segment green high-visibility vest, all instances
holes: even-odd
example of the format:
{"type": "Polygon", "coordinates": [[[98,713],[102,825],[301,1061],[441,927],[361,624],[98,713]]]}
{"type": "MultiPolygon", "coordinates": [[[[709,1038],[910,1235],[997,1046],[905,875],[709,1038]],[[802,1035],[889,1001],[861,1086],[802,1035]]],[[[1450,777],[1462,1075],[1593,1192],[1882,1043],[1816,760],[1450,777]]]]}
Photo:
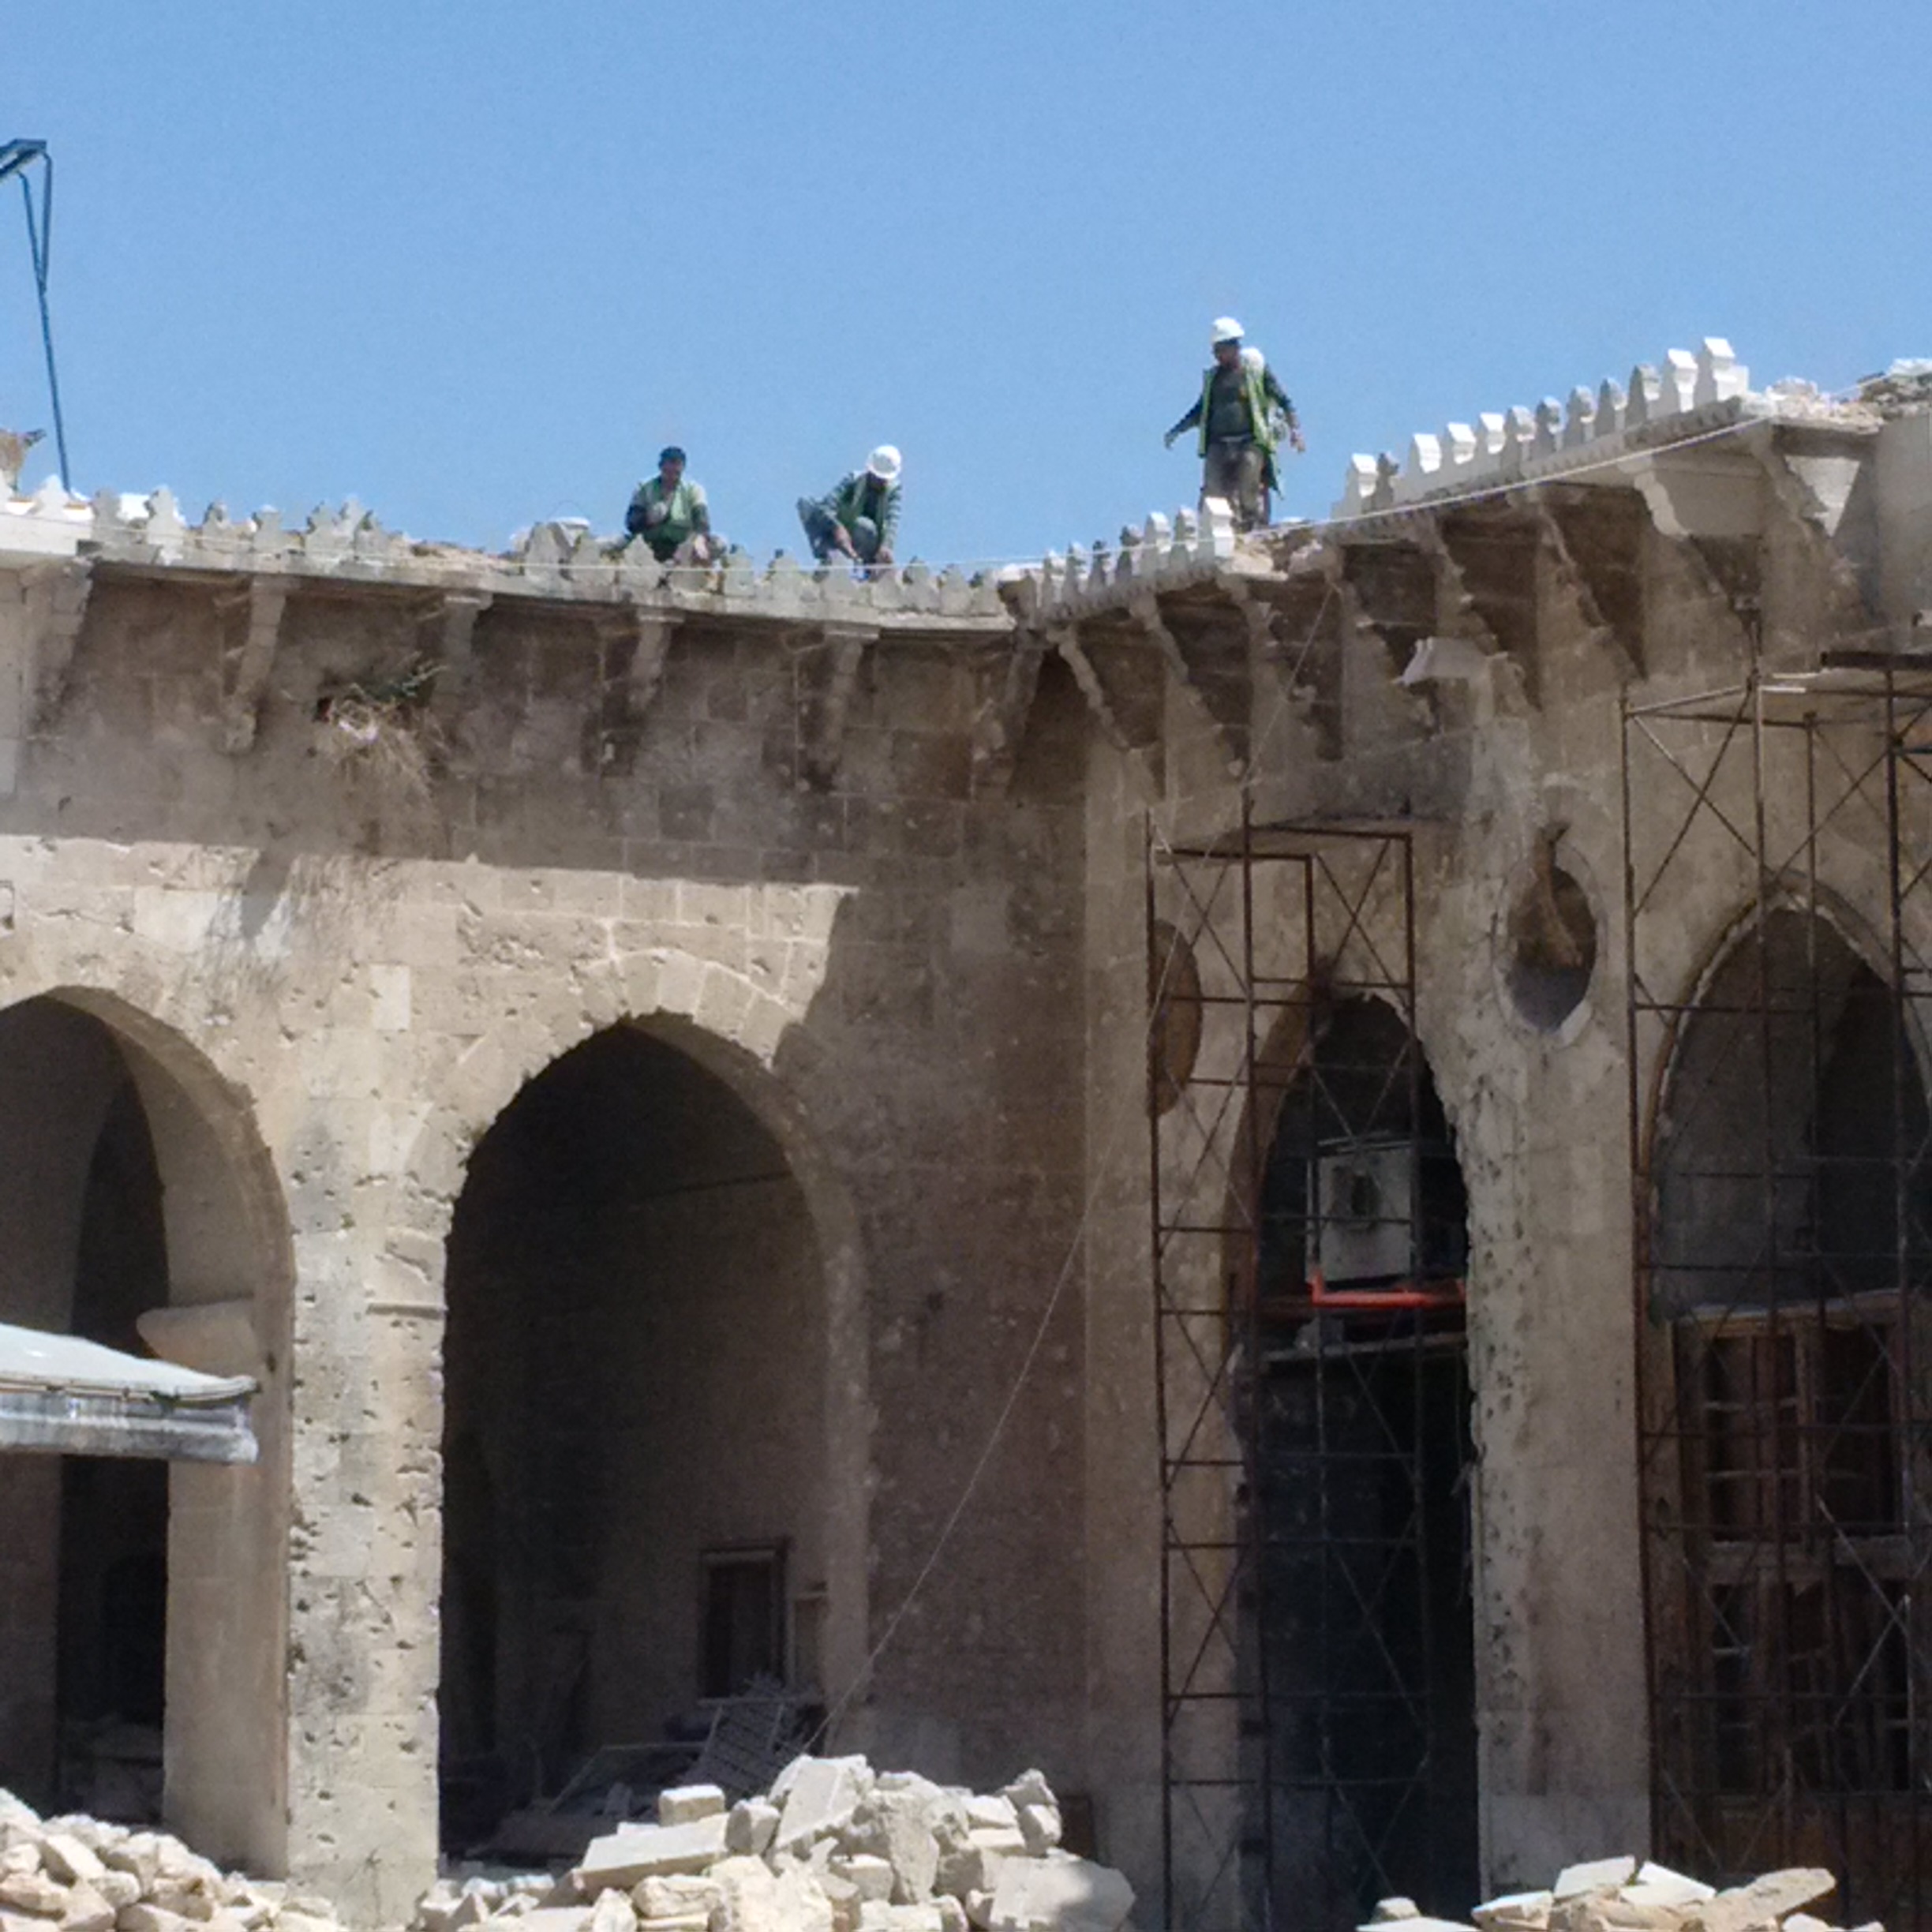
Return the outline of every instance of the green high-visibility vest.
{"type": "MultiPolygon", "coordinates": [[[[1241,365],[1242,396],[1249,416],[1252,437],[1255,445],[1266,455],[1273,453],[1279,441],[1274,428],[1262,374],[1241,365]]],[[[1212,387],[1219,368],[1215,365],[1205,372],[1201,397],[1198,443],[1200,455],[1205,456],[1210,446],[1209,426],[1212,387]]]]}

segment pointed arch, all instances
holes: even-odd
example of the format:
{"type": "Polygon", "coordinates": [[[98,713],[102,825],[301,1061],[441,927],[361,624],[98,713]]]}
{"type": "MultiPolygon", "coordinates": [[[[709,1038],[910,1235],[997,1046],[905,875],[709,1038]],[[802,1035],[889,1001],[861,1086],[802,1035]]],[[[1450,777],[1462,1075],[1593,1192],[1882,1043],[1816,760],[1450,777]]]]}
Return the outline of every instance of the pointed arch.
{"type": "MultiPolygon", "coordinates": [[[[252,1468],[175,1463],[167,1470],[163,1814],[168,1823],[211,1855],[274,1872],[286,1863],[288,1731],[284,1666],[290,1469],[288,1361],[294,1261],[281,1188],[247,1099],[186,1037],[114,992],[67,983],[0,1009],[0,1137],[31,1156],[6,1206],[32,1264],[15,1272],[9,1293],[29,1302],[20,1318],[64,1328],[73,1316],[90,1214],[89,1177],[111,1148],[134,1174],[121,1192],[158,1230],[147,1280],[110,1282],[111,1300],[155,1352],[200,1368],[254,1376],[261,1386],[251,1408],[261,1456],[252,1468]]],[[[58,1467],[11,1485],[20,1496],[62,1477],[58,1467]]],[[[125,1249],[99,1264],[125,1268],[125,1249]]]]}

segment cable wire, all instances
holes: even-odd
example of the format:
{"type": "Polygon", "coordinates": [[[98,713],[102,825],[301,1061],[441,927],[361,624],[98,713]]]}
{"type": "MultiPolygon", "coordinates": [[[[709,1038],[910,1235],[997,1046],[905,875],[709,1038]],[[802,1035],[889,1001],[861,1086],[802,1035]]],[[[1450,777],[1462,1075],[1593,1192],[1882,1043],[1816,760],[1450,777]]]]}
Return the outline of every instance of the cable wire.
{"type": "Polygon", "coordinates": [[[49,296],[54,159],[43,143],[17,144],[13,162],[20,179],[32,266],[35,281],[56,449],[62,484],[71,493],[72,474],[59,391],[49,296]],[[37,159],[43,169],[40,210],[37,218],[27,169],[37,159]]]}

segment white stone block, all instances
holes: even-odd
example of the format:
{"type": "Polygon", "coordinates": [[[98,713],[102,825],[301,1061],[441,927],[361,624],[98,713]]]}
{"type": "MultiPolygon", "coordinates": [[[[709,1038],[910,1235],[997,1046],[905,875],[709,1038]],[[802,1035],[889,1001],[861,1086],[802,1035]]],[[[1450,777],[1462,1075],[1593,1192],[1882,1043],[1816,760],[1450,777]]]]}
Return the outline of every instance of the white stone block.
{"type": "Polygon", "coordinates": [[[0,1876],[0,1908],[46,1919],[58,1918],[64,1912],[67,1901],[67,1889],[44,1870],[23,1870],[0,1876]]]}
{"type": "Polygon", "coordinates": [[[623,1891],[609,1888],[598,1895],[593,1907],[584,1932],[635,1932],[637,1917],[628,1897],[623,1891]]]}
{"type": "Polygon", "coordinates": [[[1641,1865],[1632,1882],[1623,1889],[1622,1897],[1648,1905],[1672,1907],[1705,1900],[1715,1896],[1715,1888],[1701,1880],[1683,1874],[1648,1860],[1641,1865]]]}
{"type": "Polygon", "coordinates": [[[93,1884],[83,1880],[74,1884],[68,1893],[66,1908],[61,1916],[62,1932],[114,1932],[117,1917],[117,1908],[110,1904],[93,1884]]]}
{"type": "Polygon", "coordinates": [[[871,1780],[871,1768],[863,1758],[802,1758],[787,1769],[788,1784],[773,1848],[779,1852],[794,1852],[807,1850],[815,1839],[839,1830],[848,1823],[871,1780]]]}
{"type": "Polygon", "coordinates": [[[1552,1888],[1554,1898],[1558,1900],[1594,1891],[1615,1889],[1628,1883],[1636,1874],[1637,1860],[1628,1855],[1578,1863],[1562,1870],[1552,1888]]]}
{"type": "Polygon", "coordinates": [[[718,1814],[683,1825],[629,1825],[592,1842],[575,1870],[575,1881],[582,1895],[593,1898],[608,1888],[628,1892],[646,1876],[700,1871],[725,1855],[725,1818],[718,1814]]]}
{"type": "Polygon", "coordinates": [[[1016,1825],[1013,1827],[975,1827],[969,1831],[965,1845],[942,1856],[935,1879],[938,1889],[963,1900],[973,1891],[994,1892],[1005,1863],[1028,1856],[1026,1840],[1016,1825]]]}
{"type": "Polygon", "coordinates": [[[726,1848],[729,1854],[762,1857],[771,1847],[781,1820],[779,1807],[763,1799],[753,1798],[739,1801],[727,1814],[726,1848]]]}
{"type": "Polygon", "coordinates": [[[1029,1855],[1040,1858],[1059,1845],[1062,1830],[1061,1815],[1057,1806],[1043,1803],[1030,1803],[1017,1807],[1017,1825],[1029,1855]]]}
{"type": "Polygon", "coordinates": [[[535,1907],[522,1915],[516,1921],[518,1932],[584,1932],[591,1919],[591,1907],[582,1904],[575,1905],[535,1907]]]}
{"type": "Polygon", "coordinates": [[[657,1800],[658,1823],[668,1826],[683,1825],[724,1813],[727,1803],[723,1790],[716,1784],[698,1784],[672,1788],[661,1792],[657,1800]]]}
{"type": "Polygon", "coordinates": [[[1115,1932],[1128,1921],[1135,1900],[1133,1888],[1121,1873],[1084,1859],[1062,1855],[1050,1859],[1008,1859],[1001,1868],[991,1908],[992,1932],[1029,1932],[1043,1925],[1058,1932],[1115,1932]]]}
{"type": "Polygon", "coordinates": [[[774,1897],[781,1932],[833,1932],[833,1916],[831,1902],[815,1875],[807,1870],[795,1867],[777,1874],[774,1897]]]}
{"type": "Polygon", "coordinates": [[[888,1859],[871,1853],[858,1853],[833,1859],[831,1870],[852,1885],[860,1902],[890,1902],[895,1881],[893,1866],[888,1859]]]}
{"type": "Polygon", "coordinates": [[[897,1905],[868,1901],[860,1908],[859,1923],[860,1932],[944,1932],[945,1918],[937,1902],[897,1905]]]}
{"type": "Polygon", "coordinates": [[[970,1795],[963,1802],[969,1828],[984,1828],[1011,1830],[1017,1829],[1017,1811],[1013,1801],[1002,1795],[970,1795]]]}
{"type": "Polygon", "coordinates": [[[1500,1895],[1476,1908],[1471,1915],[1475,1925],[1486,1929],[1494,1926],[1501,1932],[1515,1932],[1518,1928],[1547,1925],[1554,1896],[1547,1889],[1500,1895]]]}
{"type": "Polygon", "coordinates": [[[718,1901],[721,1889],[714,1879],[699,1874],[654,1875],[641,1881],[631,1891],[631,1903],[640,1917],[647,1919],[673,1917],[695,1913],[706,1916],[718,1901]]]}

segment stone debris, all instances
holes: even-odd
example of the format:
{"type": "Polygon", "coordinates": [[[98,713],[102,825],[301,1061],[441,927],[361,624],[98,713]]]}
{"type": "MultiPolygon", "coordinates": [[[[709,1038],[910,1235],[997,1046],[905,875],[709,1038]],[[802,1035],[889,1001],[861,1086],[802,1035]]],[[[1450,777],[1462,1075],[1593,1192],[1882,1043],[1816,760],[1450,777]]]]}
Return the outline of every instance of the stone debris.
{"type": "MultiPolygon", "coordinates": [[[[863,1757],[803,1757],[785,1766],[766,1793],[729,1806],[716,1786],[687,1787],[661,1794],[657,1823],[625,1823],[591,1844],[575,1869],[559,1880],[541,1875],[442,1881],[419,1902],[413,1932],[1117,1932],[1128,1923],[1134,1893],[1122,1874],[1063,1850],[1061,1807],[1043,1775],[1031,1769],[994,1795],[942,1786],[912,1772],[875,1772],[863,1757]]],[[[116,1932],[180,1932],[177,1926],[116,1927],[116,1932]]]]}
{"type": "MultiPolygon", "coordinates": [[[[1625,1855],[1579,1862],[1561,1870],[1548,1890],[1520,1892],[1492,1898],[1473,1909],[1470,1926],[1421,1915],[1413,1901],[1402,1897],[1382,1900],[1358,1932],[1844,1932],[1805,1909],[1826,1900],[1837,1889],[1833,1874],[1818,1868],[1790,1868],[1765,1874],[1746,1884],[1723,1889],[1653,1863],[1625,1855]]],[[[1874,1921],[1853,1932],[1885,1932],[1874,1921]]]]}
{"type": "MultiPolygon", "coordinates": [[[[45,1820],[13,1794],[0,1789],[0,1932],[341,1932],[340,1920],[328,1901],[291,1892],[286,1884],[227,1873],[167,1833],[73,1815],[45,1820]]],[[[632,1920],[605,1926],[597,1932],[632,1932],[632,1920]]]]}

